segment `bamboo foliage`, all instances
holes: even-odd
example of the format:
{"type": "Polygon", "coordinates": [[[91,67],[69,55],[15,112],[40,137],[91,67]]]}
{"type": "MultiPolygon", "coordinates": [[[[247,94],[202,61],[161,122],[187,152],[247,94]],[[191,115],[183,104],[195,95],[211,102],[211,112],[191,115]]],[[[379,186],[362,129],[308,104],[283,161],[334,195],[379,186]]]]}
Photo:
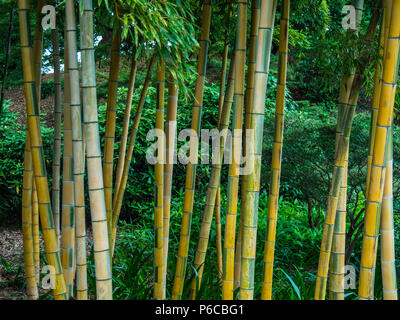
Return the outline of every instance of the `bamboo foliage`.
{"type": "Polygon", "coordinates": [[[47,177],[45,169],[45,165],[38,109],[37,91],[35,84],[33,65],[33,60],[32,45],[30,42],[29,13],[30,9],[28,0],[18,0],[20,31],[20,38],[22,59],[25,95],[27,111],[29,136],[30,138],[31,152],[33,164],[33,169],[37,190],[39,204],[40,218],[41,222],[46,254],[49,265],[53,266],[55,270],[56,285],[54,291],[54,298],[58,300],[67,298],[66,290],[63,273],[61,267],[61,263],[54,223],[50,200],[47,177]]]}
{"type": "Polygon", "coordinates": [[[271,168],[271,179],[268,202],[268,215],[266,239],[264,246],[264,278],[261,291],[261,299],[266,300],[271,300],[272,294],[273,267],[274,259],[274,254],[276,238],[276,229],[278,214],[278,205],[282,156],[283,142],[284,118],[285,99],[288,49],[288,36],[289,22],[290,0],[284,0],[282,4],[280,23],[279,61],[278,68],[278,77],[276,99],[275,122],[275,130],[272,155],[271,168]]]}
{"type": "MultiPolygon", "coordinates": [[[[195,187],[196,169],[196,164],[189,162],[186,169],[185,192],[179,244],[178,254],[172,295],[173,300],[181,299],[186,270],[189,245],[195,187]]],[[[204,85],[207,62],[208,47],[210,27],[211,17],[211,0],[205,0],[203,4],[203,9],[201,33],[201,37],[199,42],[200,46],[198,60],[196,85],[195,86],[195,99],[192,111],[192,121],[191,128],[195,131],[198,137],[201,126],[201,113],[204,91],[204,85]]],[[[193,149],[198,150],[198,146],[193,149]]]]}
{"type": "MultiPolygon", "coordinates": [[[[243,155],[247,157],[247,130],[250,129],[250,119],[253,103],[254,80],[256,61],[256,46],[258,35],[258,30],[260,14],[260,0],[252,0],[251,17],[250,41],[249,44],[247,81],[245,95],[245,126],[246,130],[243,135],[243,155]]],[[[241,214],[245,211],[246,195],[246,190],[245,188],[247,175],[242,175],[241,178],[241,212],[235,249],[234,281],[234,289],[237,289],[240,285],[241,261],[241,256],[243,221],[244,214],[241,214]]]]}
{"type": "MultiPolygon", "coordinates": [[[[164,209],[163,205],[164,189],[164,174],[165,152],[165,142],[164,135],[157,136],[158,140],[157,161],[155,165],[155,187],[154,210],[154,279],[154,299],[161,300],[165,298],[165,290],[163,278],[163,271],[164,267],[163,258],[163,252],[164,236],[163,227],[164,209]]],[[[155,127],[158,132],[164,134],[164,103],[165,81],[165,63],[162,57],[157,66],[157,82],[156,87],[157,91],[156,106],[156,122],[155,127]]]]}
{"type": "Polygon", "coordinates": [[[359,300],[374,299],[374,276],[376,263],[377,245],[379,230],[380,213],[382,204],[385,183],[386,163],[387,157],[390,153],[389,147],[390,141],[390,134],[393,117],[393,109],[396,86],[398,66],[400,27],[400,0],[393,0],[392,5],[390,25],[387,39],[385,40],[386,52],[383,62],[383,71],[381,93],[375,135],[369,187],[366,203],[366,208],[360,270],[359,291],[359,300]]]}
{"type": "Polygon", "coordinates": [[[258,201],[259,197],[262,148],[263,127],[264,119],[264,109],[271,48],[273,31],[277,1],[275,0],[270,1],[262,0],[260,8],[260,15],[257,44],[256,45],[256,63],[254,79],[253,104],[250,120],[250,126],[251,132],[249,153],[247,154],[249,164],[252,169],[246,180],[246,200],[243,217],[241,264],[240,291],[240,299],[245,300],[252,300],[254,292],[254,278],[255,256],[257,229],[258,201]]]}
{"type": "MultiPolygon", "coordinates": [[[[83,0],[83,10],[80,17],[81,33],[80,33],[82,56],[82,89],[84,121],[86,137],[86,152],[88,176],[88,182],[92,225],[93,230],[94,255],[96,275],[96,291],[98,300],[112,300],[111,262],[106,211],[102,171],[99,129],[97,109],[96,84],[95,71],[95,63],[93,43],[93,11],[92,0],[83,0]]],[[[87,299],[87,284],[84,280],[81,287],[82,289],[80,299],[87,299]]]]}
{"type": "Polygon", "coordinates": [[[163,242],[164,240],[163,249],[163,287],[166,287],[168,260],[169,238],[171,203],[173,169],[173,165],[176,154],[176,144],[177,120],[178,89],[175,83],[175,79],[171,73],[168,83],[168,98],[165,128],[166,142],[166,148],[164,170],[164,184],[163,207],[164,211],[163,220],[163,242]]]}

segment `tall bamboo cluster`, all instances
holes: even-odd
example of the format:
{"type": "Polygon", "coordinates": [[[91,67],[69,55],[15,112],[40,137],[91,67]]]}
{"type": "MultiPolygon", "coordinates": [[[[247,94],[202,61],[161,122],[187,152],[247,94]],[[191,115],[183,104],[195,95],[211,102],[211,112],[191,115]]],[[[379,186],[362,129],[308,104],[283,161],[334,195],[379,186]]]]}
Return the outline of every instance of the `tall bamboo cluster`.
{"type": "Polygon", "coordinates": [[[266,239],[264,246],[264,279],[262,284],[261,299],[270,300],[272,296],[272,288],[273,272],[274,254],[276,238],[276,229],[278,214],[278,208],[280,180],[282,156],[283,142],[284,117],[286,82],[287,66],[288,44],[289,13],[290,9],[290,0],[284,0],[281,7],[280,30],[278,77],[276,98],[275,121],[275,130],[272,154],[271,171],[271,179],[268,203],[268,215],[266,239]]]}
{"type": "Polygon", "coordinates": [[[39,205],[40,218],[45,246],[45,251],[49,265],[54,266],[56,284],[53,295],[55,299],[67,299],[67,294],[61,262],[53,215],[50,200],[50,196],[46,171],[41,133],[40,122],[38,111],[39,109],[37,95],[38,92],[36,87],[32,44],[30,34],[30,22],[29,18],[30,6],[27,0],[18,0],[20,32],[20,40],[23,70],[24,86],[27,114],[27,120],[33,166],[33,173],[36,185],[39,205]]]}
{"type": "Polygon", "coordinates": [[[250,137],[250,144],[247,156],[251,170],[246,179],[245,189],[246,189],[244,213],[242,211],[243,217],[241,259],[240,294],[240,299],[247,300],[253,299],[254,291],[254,281],[255,259],[257,228],[258,205],[260,186],[263,128],[265,99],[272,41],[273,31],[277,1],[272,1],[262,0],[260,7],[260,17],[258,31],[258,37],[256,47],[256,62],[254,78],[253,104],[249,119],[250,137]]]}
{"type": "MultiPolygon", "coordinates": [[[[185,192],[183,210],[178,253],[172,296],[172,300],[180,299],[182,295],[187,263],[189,246],[194,197],[196,173],[197,164],[189,162],[186,169],[185,192]]],[[[191,128],[199,137],[201,122],[201,113],[204,91],[204,85],[207,62],[208,47],[211,18],[211,0],[205,0],[203,4],[203,9],[201,35],[199,43],[200,45],[198,58],[197,75],[195,90],[195,99],[192,111],[192,121],[191,128]]],[[[192,149],[198,150],[198,145],[192,149]]]]}
{"type": "Polygon", "coordinates": [[[351,87],[349,96],[343,116],[341,129],[335,155],[334,168],[330,188],[326,213],[321,244],[314,298],[318,300],[325,299],[327,281],[332,247],[334,226],[335,226],[336,213],[342,182],[344,176],[346,153],[349,143],[351,130],[359,95],[363,80],[364,71],[371,61],[371,57],[369,53],[365,51],[373,40],[380,16],[380,1],[378,0],[375,4],[370,22],[365,36],[363,42],[364,51],[359,54],[359,60],[351,87]]]}
{"type": "MultiPolygon", "coordinates": [[[[370,178],[366,203],[366,208],[360,270],[359,289],[358,291],[359,299],[374,299],[374,282],[379,230],[379,223],[381,219],[381,211],[384,218],[384,231],[388,226],[388,217],[388,211],[390,211],[390,198],[386,198],[391,192],[391,184],[390,177],[386,183],[387,165],[387,161],[391,156],[390,139],[393,116],[393,110],[397,79],[399,50],[400,28],[400,1],[393,0],[388,34],[385,40],[385,53],[382,65],[382,80],[380,93],[379,106],[375,132],[370,178]],[[383,209],[382,204],[384,197],[384,192],[386,196],[384,202],[383,209]]],[[[394,261],[393,249],[387,241],[388,237],[384,237],[388,246],[382,249],[389,252],[383,252],[384,258],[391,257],[394,261]]],[[[388,294],[393,294],[395,289],[391,284],[385,283],[386,298],[388,298],[388,294]]],[[[391,283],[394,280],[389,277],[386,280],[391,283]]],[[[390,264],[388,272],[393,272],[392,267],[390,264]]],[[[391,164],[389,160],[389,177],[391,170],[391,164]]],[[[388,268],[384,262],[383,268],[388,268]]]]}
{"type": "MultiPolygon", "coordinates": [[[[251,27],[249,37],[250,37],[248,55],[248,64],[247,81],[245,95],[245,119],[244,121],[246,130],[243,135],[243,156],[247,158],[247,143],[248,137],[247,130],[250,129],[250,115],[252,110],[253,102],[254,80],[256,61],[256,46],[258,35],[258,31],[260,15],[260,0],[252,0],[251,17],[251,27]]],[[[241,260],[241,248],[243,224],[243,219],[244,215],[242,214],[245,210],[246,196],[246,190],[245,188],[247,175],[241,175],[241,211],[235,250],[234,279],[234,289],[236,289],[240,286],[241,260]]]]}
{"type": "MultiPolygon", "coordinates": [[[[329,299],[334,300],[344,300],[345,254],[346,225],[347,207],[347,181],[348,169],[349,147],[348,145],[345,152],[343,176],[338,200],[332,243],[332,255],[330,259],[329,280],[329,299]]],[[[348,101],[354,78],[354,70],[345,70],[341,77],[339,97],[337,122],[335,142],[335,153],[337,150],[341,131],[342,133],[344,115],[348,106],[348,101]]],[[[356,10],[356,30],[349,29],[346,33],[350,34],[357,33],[361,22],[364,0],[357,0],[352,2],[356,10]]]]}

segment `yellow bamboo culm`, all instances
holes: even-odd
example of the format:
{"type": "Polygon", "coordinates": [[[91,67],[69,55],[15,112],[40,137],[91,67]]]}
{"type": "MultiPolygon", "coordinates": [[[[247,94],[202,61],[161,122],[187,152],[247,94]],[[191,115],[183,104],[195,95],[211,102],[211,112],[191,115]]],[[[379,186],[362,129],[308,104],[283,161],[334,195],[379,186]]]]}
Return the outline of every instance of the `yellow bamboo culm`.
{"type": "Polygon", "coordinates": [[[177,111],[178,99],[178,89],[175,84],[174,76],[170,74],[168,85],[168,98],[165,127],[166,143],[166,161],[164,165],[164,183],[163,206],[164,210],[163,221],[163,239],[164,243],[163,246],[163,279],[164,295],[166,290],[168,259],[169,237],[170,221],[171,203],[173,168],[174,160],[176,156],[177,111]]]}
{"type": "Polygon", "coordinates": [[[278,205],[282,156],[283,142],[284,118],[286,82],[287,68],[288,44],[289,15],[290,7],[290,0],[284,0],[282,4],[280,23],[279,61],[278,77],[276,99],[275,124],[275,130],[272,154],[271,171],[271,181],[268,202],[268,214],[266,240],[264,246],[264,277],[261,292],[261,299],[266,300],[271,300],[272,296],[273,265],[274,261],[274,256],[276,237],[276,229],[278,214],[278,205]]]}
{"type": "MultiPolygon", "coordinates": [[[[182,218],[179,244],[173,288],[172,293],[172,300],[181,300],[186,270],[189,246],[194,197],[195,190],[196,164],[189,160],[186,171],[185,186],[185,192],[182,218]]],[[[197,76],[195,88],[195,99],[192,111],[192,122],[191,127],[199,136],[201,125],[201,114],[204,92],[204,86],[207,61],[210,28],[212,5],[211,7],[212,0],[204,0],[203,7],[202,23],[199,53],[198,57],[197,76]]],[[[195,139],[191,139],[191,150],[195,150],[195,156],[197,157],[198,144],[196,143],[195,139]]]]}
{"type": "MultiPolygon", "coordinates": [[[[244,157],[247,157],[247,130],[250,129],[250,122],[253,103],[254,80],[256,61],[256,47],[258,35],[258,30],[260,14],[260,0],[252,0],[251,17],[250,41],[249,46],[248,61],[247,65],[248,67],[246,88],[245,95],[245,126],[246,130],[243,135],[243,153],[244,157]]],[[[245,211],[246,195],[246,190],[245,188],[247,175],[241,175],[241,210],[238,232],[235,249],[234,276],[234,290],[240,286],[241,260],[241,251],[243,223],[243,212],[245,211]]]]}
{"type": "Polygon", "coordinates": [[[29,14],[30,8],[28,0],[18,0],[21,48],[26,105],[27,109],[29,136],[31,145],[31,152],[33,163],[33,168],[38,195],[40,218],[48,263],[54,268],[55,274],[55,288],[53,292],[54,298],[58,300],[67,299],[67,295],[64,278],[61,266],[61,262],[51,206],[47,177],[45,169],[45,163],[38,110],[37,90],[35,84],[33,65],[33,60],[32,45],[30,42],[30,35],[29,14]]]}
{"type": "Polygon", "coordinates": [[[154,289],[154,299],[161,300],[165,298],[165,288],[163,285],[163,246],[164,242],[163,223],[163,207],[164,185],[164,174],[165,152],[164,121],[164,103],[165,81],[165,62],[161,57],[157,67],[157,83],[156,88],[157,92],[156,107],[156,120],[155,129],[157,130],[156,135],[158,143],[157,159],[155,165],[155,186],[154,209],[154,289]]]}
{"type": "Polygon", "coordinates": [[[242,151],[243,113],[245,93],[245,76],[246,54],[247,20],[248,1],[237,1],[237,22],[235,52],[235,74],[233,112],[232,127],[233,125],[232,149],[231,163],[229,167],[227,194],[227,204],[225,230],[224,253],[225,269],[224,267],[223,296],[224,300],[233,300],[234,278],[234,268],[235,250],[234,250],[236,231],[236,222],[238,207],[239,179],[240,177],[240,166],[242,151]]]}
{"type": "Polygon", "coordinates": [[[388,37],[385,42],[386,51],[383,63],[383,69],[382,84],[378,114],[375,135],[369,187],[366,203],[366,210],[364,224],[364,232],[361,259],[359,286],[358,291],[359,299],[364,300],[370,300],[374,299],[374,283],[380,214],[383,197],[385,178],[387,149],[393,117],[393,110],[396,87],[400,32],[400,0],[393,0],[392,4],[391,17],[388,37]]]}
{"type": "Polygon", "coordinates": [[[273,32],[277,2],[276,0],[262,0],[260,8],[260,18],[257,43],[256,48],[256,64],[254,80],[253,103],[250,122],[250,133],[249,148],[247,148],[247,157],[249,174],[247,175],[245,188],[247,192],[245,196],[246,200],[243,217],[241,264],[240,290],[239,297],[242,300],[252,300],[254,295],[254,280],[257,228],[258,205],[260,185],[262,147],[263,133],[264,113],[269,66],[273,32]]]}

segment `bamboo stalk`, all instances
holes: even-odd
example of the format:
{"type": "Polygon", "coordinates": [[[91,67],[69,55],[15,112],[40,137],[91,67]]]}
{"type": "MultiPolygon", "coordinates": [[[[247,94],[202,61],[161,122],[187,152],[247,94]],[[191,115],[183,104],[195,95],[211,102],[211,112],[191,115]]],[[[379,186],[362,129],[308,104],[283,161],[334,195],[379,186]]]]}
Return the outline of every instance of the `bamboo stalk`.
{"type": "MultiPolygon", "coordinates": [[[[346,230],[347,186],[348,159],[349,157],[349,147],[345,151],[344,167],[337,208],[336,212],[335,223],[333,230],[332,253],[330,260],[329,279],[329,300],[344,300],[344,286],[345,264],[345,248],[346,230]]],[[[336,131],[335,148],[335,153],[337,150],[341,132],[344,124],[343,123],[344,114],[348,105],[348,103],[350,92],[354,78],[354,70],[351,70],[350,74],[342,73],[340,88],[338,111],[338,118],[336,131]]],[[[355,0],[352,3],[356,9],[356,30],[349,29],[347,33],[358,33],[359,26],[361,21],[364,2],[364,0],[355,0]]]]}
{"type": "MultiPolygon", "coordinates": [[[[40,245],[39,210],[39,205],[37,195],[37,190],[34,179],[32,182],[33,186],[32,191],[32,227],[33,247],[33,251],[35,267],[36,279],[37,283],[39,283],[40,277],[40,245]]],[[[31,166],[33,165],[32,163],[31,166]]]]}
{"type": "Polygon", "coordinates": [[[265,99],[270,58],[273,31],[277,1],[275,0],[262,0],[260,10],[260,18],[257,43],[256,48],[256,62],[253,97],[253,106],[250,118],[250,127],[251,131],[250,144],[248,151],[248,159],[252,171],[247,175],[245,189],[246,187],[246,200],[243,221],[242,249],[241,264],[240,291],[240,299],[245,300],[249,300],[253,299],[254,289],[254,278],[255,256],[257,229],[257,220],[258,204],[260,185],[260,177],[262,150],[263,127],[265,99]]]}
{"type": "Polygon", "coordinates": [[[112,40],[111,57],[111,61],[109,77],[108,92],[107,102],[106,123],[104,142],[103,176],[104,182],[104,191],[108,225],[109,247],[112,247],[112,241],[111,237],[112,233],[113,202],[112,198],[113,176],[114,150],[116,115],[116,105],[118,82],[120,54],[121,32],[121,27],[119,21],[115,20],[115,32],[112,40]]]}
{"type": "MultiPolygon", "coordinates": [[[[369,52],[361,52],[353,81],[347,106],[344,112],[343,125],[335,156],[334,168],[328,200],[327,210],[325,218],[320,253],[314,299],[319,300],[325,299],[327,279],[332,246],[333,236],[338,200],[340,193],[345,165],[346,151],[348,147],[352,125],[360,90],[362,83],[364,71],[370,62],[371,58],[369,52]]],[[[367,32],[363,41],[364,48],[368,47],[373,39],[380,15],[379,5],[381,1],[377,0],[374,7],[373,12],[368,28],[367,32]]]]}
{"type": "Polygon", "coordinates": [[[236,224],[238,196],[240,169],[240,164],[242,152],[242,142],[243,114],[245,91],[245,76],[246,54],[247,18],[247,1],[237,1],[238,9],[237,28],[235,50],[236,67],[235,68],[234,111],[232,124],[233,128],[232,147],[232,162],[229,167],[227,194],[227,208],[225,228],[224,255],[225,266],[224,270],[223,293],[223,299],[233,299],[234,254],[235,254],[234,247],[235,242],[236,224]]]}
{"type": "Polygon", "coordinates": [[[168,98],[165,127],[166,141],[166,162],[164,166],[164,186],[163,205],[164,209],[163,226],[164,238],[163,253],[163,287],[166,286],[167,277],[169,237],[170,222],[171,202],[173,171],[174,160],[176,155],[177,112],[178,96],[178,89],[175,84],[175,79],[171,73],[168,84],[168,98]]]}
{"type": "Polygon", "coordinates": [[[204,211],[202,219],[198,242],[194,260],[194,266],[197,271],[197,277],[193,279],[189,295],[190,299],[195,299],[197,291],[200,289],[204,267],[205,260],[210,233],[212,218],[216,201],[216,196],[220,183],[220,178],[223,161],[225,147],[227,138],[231,109],[233,101],[233,96],[235,80],[234,78],[236,65],[235,54],[231,60],[228,78],[227,90],[224,98],[224,102],[218,128],[220,135],[220,141],[218,159],[217,157],[218,162],[213,162],[210,179],[207,189],[205,205],[204,211]]]}
{"type": "Polygon", "coordinates": [[[53,162],[52,175],[53,179],[52,194],[52,199],[54,219],[57,237],[58,239],[60,236],[60,174],[61,160],[60,162],[61,154],[61,120],[62,116],[61,101],[61,76],[60,72],[59,49],[59,42],[57,28],[52,31],[53,55],[54,72],[55,94],[55,123],[54,127],[53,162]]]}
{"type": "Polygon", "coordinates": [[[366,202],[366,208],[360,270],[359,288],[358,292],[360,300],[370,300],[374,298],[374,276],[376,263],[377,245],[379,230],[380,213],[381,209],[384,189],[385,175],[386,170],[385,165],[387,155],[387,151],[390,139],[389,138],[393,117],[393,110],[397,79],[399,48],[400,26],[400,0],[393,0],[391,15],[390,27],[386,41],[386,53],[383,62],[383,77],[376,129],[369,190],[366,202]]]}
{"type": "Polygon", "coordinates": [[[165,286],[163,286],[163,254],[164,234],[163,227],[164,209],[163,205],[164,187],[164,174],[165,152],[164,125],[164,104],[165,82],[165,63],[162,57],[157,66],[157,81],[156,88],[157,92],[156,105],[156,121],[155,128],[161,136],[157,136],[158,140],[157,161],[155,165],[155,185],[154,208],[154,278],[154,299],[159,300],[163,300],[165,297],[165,286]]]}
{"type": "MultiPolygon", "coordinates": [[[[65,50],[64,59],[64,140],[63,167],[63,171],[62,206],[62,222],[61,238],[62,239],[57,238],[58,243],[61,240],[60,247],[61,245],[61,258],[63,268],[72,268],[75,264],[69,259],[74,258],[70,247],[75,245],[75,211],[74,188],[73,162],[72,131],[71,108],[71,100],[70,79],[68,50],[69,46],[67,36],[67,31],[65,31],[64,50],[65,50]]],[[[68,283],[71,283],[70,277],[72,270],[67,277],[69,277],[68,283]]]]}
{"type": "Polygon", "coordinates": [[[149,63],[145,81],[143,85],[132,129],[131,130],[126,158],[124,164],[124,168],[120,186],[118,193],[114,198],[113,210],[113,214],[111,223],[112,241],[112,246],[111,255],[113,255],[114,250],[115,246],[117,226],[118,220],[120,213],[122,205],[124,194],[126,188],[128,177],[129,170],[132,158],[133,151],[136,138],[137,131],[139,127],[141,116],[142,111],[150,82],[151,78],[151,75],[155,61],[155,56],[154,54],[149,63]]]}
{"type": "MultiPolygon", "coordinates": [[[[181,299],[186,271],[192,217],[195,186],[196,170],[197,164],[189,162],[187,165],[185,185],[185,192],[182,218],[178,254],[172,296],[173,300],[181,299]]],[[[210,26],[211,18],[212,4],[212,0],[204,0],[203,9],[200,45],[197,70],[197,78],[195,88],[195,99],[192,111],[192,122],[191,127],[199,137],[201,126],[201,111],[203,102],[204,90],[204,85],[207,62],[207,60],[210,26]]],[[[197,155],[198,146],[194,148],[197,155]]]]}
{"type": "Polygon", "coordinates": [[[276,98],[275,123],[275,130],[272,155],[271,168],[271,181],[268,202],[268,214],[266,238],[264,245],[264,277],[261,292],[261,299],[266,300],[271,300],[272,296],[273,267],[276,236],[276,229],[278,214],[281,167],[283,143],[284,119],[285,98],[287,71],[288,47],[289,16],[290,8],[290,0],[284,0],[281,7],[280,28],[279,56],[277,89],[276,98]]]}
{"type": "Polygon", "coordinates": [[[137,61],[134,53],[132,58],[130,74],[128,89],[127,98],[125,109],[124,118],[123,129],[121,137],[118,159],[118,162],[116,172],[116,178],[114,188],[114,194],[118,195],[120,185],[122,178],[123,171],[126,154],[129,127],[131,111],[134,88],[136,76],[137,66],[137,61]]]}
{"type": "Polygon", "coordinates": [[[18,0],[20,31],[20,36],[22,59],[24,84],[30,141],[31,145],[31,150],[35,180],[38,191],[40,217],[45,245],[46,254],[49,265],[54,266],[56,284],[54,291],[54,299],[67,299],[67,295],[65,285],[64,278],[61,267],[61,263],[51,206],[47,177],[45,169],[45,164],[40,125],[38,110],[37,90],[35,84],[33,62],[32,44],[30,43],[29,16],[30,7],[28,0],[18,0]]]}
{"type": "Polygon", "coordinates": [[[24,157],[23,185],[22,194],[22,230],[23,236],[24,258],[24,266],[26,282],[26,288],[29,301],[30,300],[38,300],[38,291],[35,266],[34,251],[34,246],[32,226],[32,190],[33,172],[30,146],[29,133],[27,129],[26,134],[26,139],[24,157]]]}
{"type": "MultiPolygon", "coordinates": [[[[224,88],[226,80],[226,73],[228,57],[229,42],[228,44],[230,30],[229,27],[229,21],[232,14],[232,2],[228,1],[228,5],[226,17],[226,28],[224,48],[222,57],[222,65],[220,79],[220,86],[218,108],[218,127],[220,120],[223,106],[224,98],[224,88]]],[[[216,240],[217,264],[218,276],[221,280],[223,276],[223,257],[222,240],[221,217],[221,189],[219,186],[216,194],[215,213],[216,240]]]]}
{"type": "MultiPolygon", "coordinates": [[[[245,124],[246,130],[243,135],[243,154],[246,158],[247,152],[247,130],[250,129],[250,115],[252,110],[253,102],[254,80],[256,61],[256,46],[258,35],[258,30],[260,14],[260,0],[252,0],[251,17],[250,41],[249,45],[247,81],[245,95],[245,124]]],[[[240,180],[241,186],[240,190],[241,194],[241,211],[239,223],[238,232],[235,249],[234,276],[234,290],[240,286],[241,260],[242,235],[243,225],[243,212],[245,211],[246,195],[246,190],[245,188],[247,175],[241,175],[240,180]]]]}
{"type": "MultiPolygon", "coordinates": [[[[80,33],[82,57],[82,90],[83,114],[86,137],[86,151],[88,178],[88,186],[90,202],[91,217],[93,232],[94,254],[96,278],[96,291],[98,300],[112,300],[111,256],[109,244],[108,227],[103,183],[101,153],[99,130],[97,107],[95,68],[95,60],[93,42],[94,35],[93,32],[93,9],[92,0],[83,0],[83,10],[80,16],[80,22],[81,28],[80,33]]],[[[82,292],[76,297],[84,299],[87,299],[87,286],[86,281],[82,283],[82,292]]]]}
{"type": "Polygon", "coordinates": [[[386,168],[385,181],[382,205],[380,225],[381,241],[381,262],[383,290],[383,296],[384,300],[398,300],[397,287],[397,282],[395,260],[395,247],[394,238],[393,215],[393,136],[392,129],[389,130],[388,137],[389,141],[388,142],[386,168]]]}
{"type": "MultiPolygon", "coordinates": [[[[81,284],[80,292],[86,288],[87,269],[86,262],[86,236],[85,215],[84,192],[84,163],[82,125],[81,112],[80,95],[79,72],[77,60],[77,47],[76,40],[77,34],[76,27],[75,6],[73,0],[67,0],[66,5],[66,22],[68,45],[68,60],[71,100],[70,109],[71,111],[72,135],[73,167],[74,185],[75,212],[75,235],[76,247],[72,244],[70,254],[76,254],[76,262],[72,258],[69,262],[73,262],[68,267],[71,273],[71,279],[73,282],[76,263],[76,271],[77,283],[81,284]]],[[[66,284],[71,288],[70,294],[72,295],[73,284],[69,285],[68,279],[66,275],[66,284]]]]}

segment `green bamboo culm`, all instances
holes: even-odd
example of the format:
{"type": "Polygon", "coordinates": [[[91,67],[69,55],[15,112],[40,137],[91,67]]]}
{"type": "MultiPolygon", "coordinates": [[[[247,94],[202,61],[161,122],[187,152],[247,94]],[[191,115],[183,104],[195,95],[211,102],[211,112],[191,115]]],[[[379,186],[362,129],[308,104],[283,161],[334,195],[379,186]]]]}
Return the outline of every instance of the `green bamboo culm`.
{"type": "Polygon", "coordinates": [[[133,153],[137,133],[139,126],[142,113],[142,110],[144,106],[145,100],[150,83],[152,71],[155,63],[156,57],[157,56],[153,55],[149,63],[146,76],[140,96],[139,101],[129,139],[129,142],[125,161],[124,162],[124,167],[120,186],[118,190],[118,194],[114,198],[113,208],[113,212],[111,224],[112,231],[112,240],[111,255],[113,255],[115,245],[117,229],[117,225],[122,206],[123,199],[127,183],[129,171],[133,153]]]}
{"type": "Polygon", "coordinates": [[[61,154],[61,122],[62,118],[61,95],[61,77],[60,70],[59,47],[59,42],[57,28],[52,31],[53,56],[54,74],[55,98],[54,97],[55,113],[54,111],[55,119],[54,132],[53,153],[53,162],[52,175],[53,179],[52,192],[52,199],[54,219],[57,237],[59,240],[60,236],[60,184],[61,154]]]}
{"type": "Polygon", "coordinates": [[[61,232],[60,239],[57,239],[60,243],[61,262],[64,270],[68,273],[67,267],[70,271],[66,278],[70,277],[73,270],[74,263],[70,260],[74,258],[71,252],[73,250],[72,246],[75,246],[75,205],[74,186],[73,163],[72,123],[71,114],[71,99],[70,80],[68,48],[67,32],[65,28],[64,52],[64,66],[65,70],[64,75],[64,138],[63,163],[62,197],[62,209],[61,232]]]}
{"type": "Polygon", "coordinates": [[[243,214],[243,219],[241,263],[240,292],[239,296],[241,300],[252,300],[254,295],[254,279],[257,227],[258,205],[260,185],[261,164],[264,116],[264,110],[269,69],[273,31],[277,1],[275,0],[262,0],[260,8],[260,17],[257,44],[256,47],[256,63],[254,79],[253,106],[249,121],[250,121],[250,137],[247,158],[247,169],[249,173],[246,178],[246,202],[243,214]]]}
{"type": "Polygon", "coordinates": [[[137,65],[136,52],[135,49],[132,58],[131,67],[128,88],[127,98],[124,115],[123,129],[122,132],[118,157],[118,162],[116,172],[116,176],[114,188],[114,192],[115,198],[118,194],[122,178],[123,170],[125,161],[128,138],[130,120],[132,103],[136,77],[137,65]]]}
{"type": "Polygon", "coordinates": [[[41,224],[48,264],[54,267],[56,282],[53,294],[55,299],[60,300],[67,299],[67,295],[63,273],[61,266],[60,254],[58,250],[58,245],[51,205],[46,172],[38,109],[37,90],[35,84],[33,65],[33,56],[30,32],[30,21],[29,17],[30,10],[29,1],[25,0],[18,0],[21,50],[23,70],[24,87],[27,111],[29,136],[30,138],[31,152],[33,164],[33,169],[38,195],[41,224]]]}
{"type": "Polygon", "coordinates": [[[283,0],[281,8],[280,27],[279,57],[278,68],[278,77],[276,95],[275,122],[275,129],[272,154],[271,169],[271,180],[268,201],[268,212],[266,237],[264,245],[264,277],[261,290],[261,299],[266,300],[272,300],[272,290],[273,272],[274,256],[276,237],[276,230],[278,215],[280,181],[283,143],[284,117],[287,69],[288,49],[289,14],[290,10],[290,0],[283,0]]]}
{"type": "MultiPolygon", "coordinates": [[[[111,256],[109,242],[103,180],[100,140],[97,107],[96,83],[95,72],[95,60],[93,43],[94,39],[93,26],[93,9],[92,0],[83,0],[83,6],[80,17],[80,34],[82,57],[82,95],[84,122],[86,137],[86,156],[88,176],[88,185],[93,236],[96,283],[97,300],[112,300],[111,256]]],[[[87,289],[81,293],[81,299],[87,299],[87,289]]],[[[82,288],[87,284],[83,283],[82,288]]]]}
{"type": "MultiPolygon", "coordinates": [[[[185,190],[184,202],[179,244],[173,288],[172,293],[172,299],[177,300],[181,299],[186,271],[189,246],[195,187],[196,169],[198,165],[189,161],[186,171],[185,190]]],[[[192,120],[191,129],[199,136],[201,125],[201,111],[203,102],[204,90],[204,84],[206,72],[208,50],[210,27],[212,7],[212,0],[204,0],[203,9],[201,33],[199,53],[198,57],[197,76],[195,88],[195,99],[192,111],[192,120]]],[[[193,145],[195,139],[191,140],[191,150],[195,150],[196,158],[197,156],[198,145],[193,145]]]]}
{"type": "Polygon", "coordinates": [[[112,192],[113,182],[114,147],[115,137],[116,115],[116,106],[120,56],[121,34],[121,29],[120,22],[116,19],[115,24],[111,50],[111,61],[109,78],[107,102],[106,123],[104,142],[103,176],[104,182],[104,190],[108,224],[109,247],[112,247],[112,230],[113,204],[112,200],[113,196],[112,192]]]}

